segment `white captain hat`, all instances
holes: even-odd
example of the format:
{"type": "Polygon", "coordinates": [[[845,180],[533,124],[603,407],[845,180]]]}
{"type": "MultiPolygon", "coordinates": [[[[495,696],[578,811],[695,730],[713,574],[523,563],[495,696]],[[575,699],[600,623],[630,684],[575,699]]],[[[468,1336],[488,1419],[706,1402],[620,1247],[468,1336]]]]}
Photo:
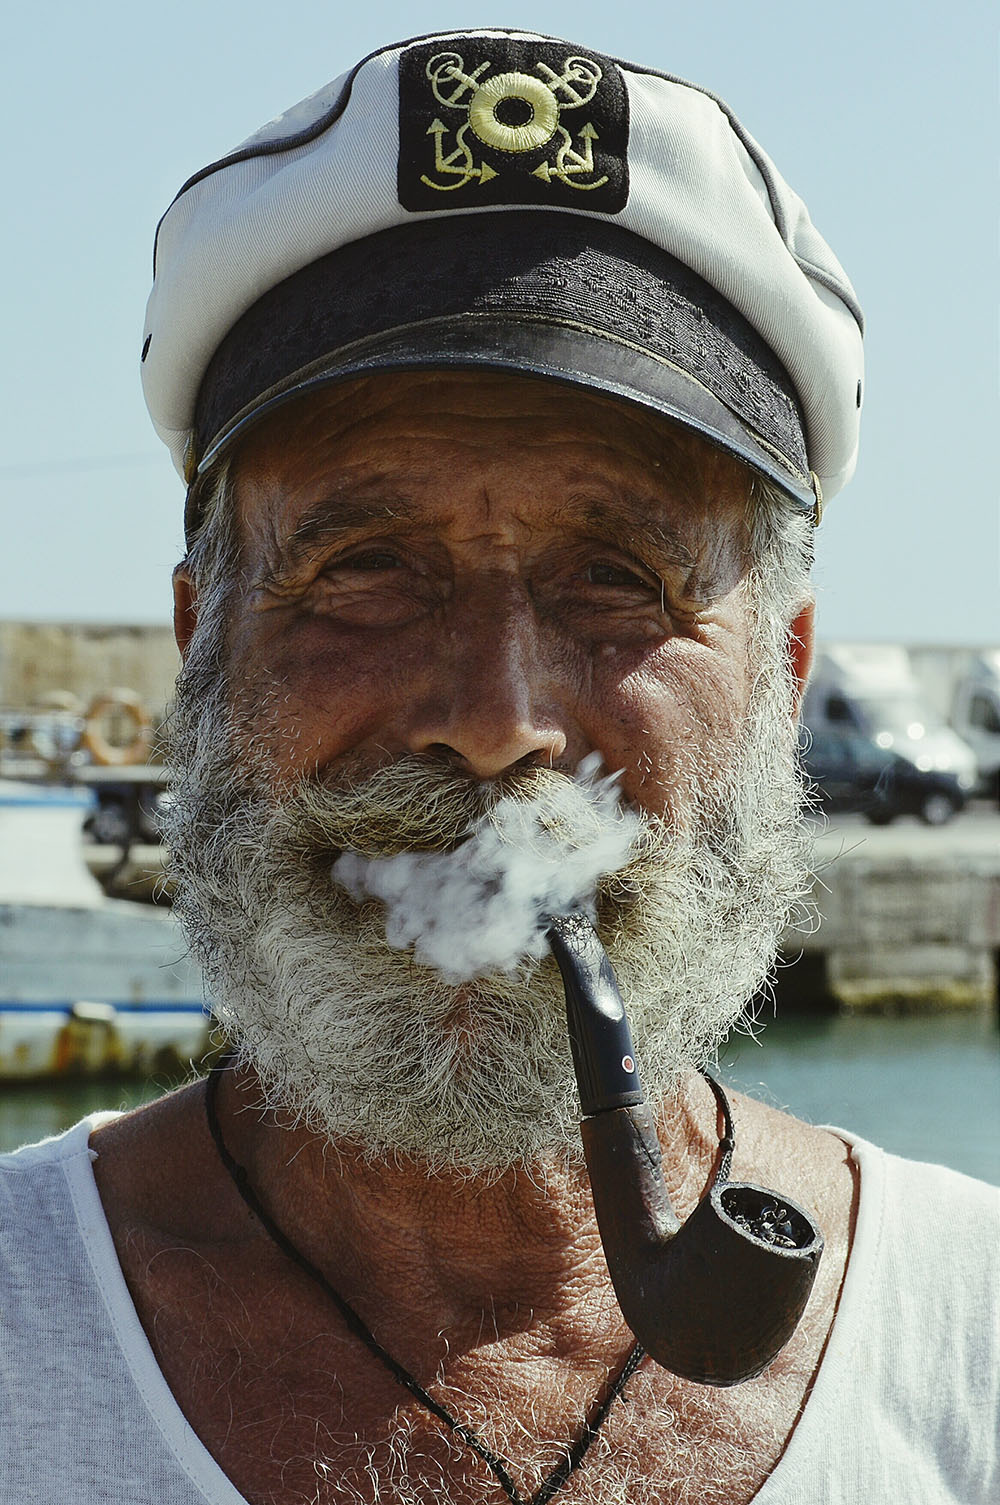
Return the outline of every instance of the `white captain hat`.
{"type": "Polygon", "coordinates": [[[159,225],[142,352],[143,386],[154,424],[190,484],[266,413],[316,387],[383,370],[470,368],[516,371],[595,389],[666,415],[740,458],[813,513],[851,477],[856,459],[862,388],[862,316],[850,282],[793,191],[724,103],[704,89],[581,46],[521,31],[481,29],[425,37],[377,51],[185,182],[159,225]]]}

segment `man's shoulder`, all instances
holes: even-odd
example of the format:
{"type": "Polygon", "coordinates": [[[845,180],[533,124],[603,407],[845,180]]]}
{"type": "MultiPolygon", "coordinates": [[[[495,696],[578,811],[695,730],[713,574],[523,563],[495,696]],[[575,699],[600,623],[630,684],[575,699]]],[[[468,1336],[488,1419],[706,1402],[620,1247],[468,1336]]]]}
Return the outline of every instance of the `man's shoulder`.
{"type": "Polygon", "coordinates": [[[0,1178],[15,1177],[32,1174],[72,1160],[88,1153],[89,1137],[96,1129],[119,1118],[120,1114],[114,1111],[104,1111],[89,1115],[63,1131],[0,1154],[0,1178]]]}
{"type": "Polygon", "coordinates": [[[838,1132],[812,1125],[743,1093],[730,1093],[736,1144],[731,1173],[734,1180],[750,1181],[783,1194],[814,1210],[825,1228],[829,1223],[848,1236],[857,1203],[857,1169],[850,1144],[838,1132]]]}
{"type": "MultiPolygon", "coordinates": [[[[922,1278],[938,1286],[940,1302],[967,1304],[975,1290],[996,1309],[1000,1303],[1000,1284],[997,1280],[997,1260],[1000,1249],[1000,1188],[939,1164],[910,1160],[878,1149],[864,1140],[852,1139],[852,1154],[861,1168],[862,1186],[867,1182],[878,1191],[878,1205],[870,1208],[870,1217],[878,1215],[885,1260],[891,1262],[907,1288],[914,1291],[922,1278]]],[[[1000,1322],[995,1337],[1000,1348],[1000,1322]]]]}
{"type": "MultiPolygon", "coordinates": [[[[814,1125],[752,1097],[732,1093],[738,1145],[742,1142],[745,1158],[763,1173],[803,1185],[848,1166],[859,1180],[866,1175],[870,1190],[877,1179],[892,1199],[894,1213],[930,1226],[956,1207],[965,1207],[991,1220],[1000,1216],[1000,1188],[944,1165],[910,1159],[887,1150],[848,1129],[830,1125],[814,1125]]],[[[734,1175],[742,1169],[736,1164],[734,1175]]]]}
{"type": "Polygon", "coordinates": [[[88,1200],[93,1184],[89,1138],[94,1129],[117,1115],[104,1113],[89,1116],[64,1132],[0,1156],[0,1278],[8,1291],[23,1278],[29,1285],[39,1279],[43,1271],[55,1269],[62,1260],[75,1258],[81,1225],[88,1223],[88,1200]]]}
{"type": "Polygon", "coordinates": [[[88,1118],[59,1135],[0,1156],[0,1298],[6,1319],[0,1351],[0,1372],[7,1373],[12,1345],[26,1363],[32,1352],[47,1352],[55,1341],[54,1319],[69,1323],[66,1302],[71,1299],[74,1320],[79,1316],[77,1298],[89,1282],[87,1239],[95,1223],[93,1181],[88,1140],[95,1118],[88,1118]]]}
{"type": "MultiPolygon", "coordinates": [[[[748,1151],[758,1151],[758,1163],[775,1178],[766,1183],[800,1195],[827,1235],[839,1204],[829,1197],[831,1167],[844,1166],[854,1183],[849,1251],[838,1293],[832,1329],[802,1419],[771,1482],[761,1491],[761,1503],[816,1498],[817,1479],[822,1477],[838,1499],[884,1498],[892,1480],[911,1498],[969,1502],[995,1498],[996,1459],[991,1438],[1000,1397],[1000,1287],[995,1274],[1000,1241],[1000,1189],[945,1167],[901,1158],[844,1129],[814,1127],[750,1100],[738,1099],[733,1107],[745,1126],[748,1151]]],[[[824,1262],[834,1253],[828,1236],[824,1262]]]]}
{"type": "Polygon", "coordinates": [[[829,1172],[840,1164],[848,1169],[854,1184],[848,1263],[837,1322],[841,1329],[857,1324],[857,1333],[876,1346],[878,1333],[886,1339],[886,1353],[896,1345],[924,1344],[924,1359],[932,1358],[951,1375],[965,1374],[974,1387],[985,1381],[984,1362],[993,1376],[989,1388],[994,1401],[999,1398],[996,1378],[1000,1373],[1000,1282],[996,1277],[1000,1244],[1000,1188],[942,1165],[912,1160],[887,1151],[846,1129],[813,1127],[759,1104],[761,1114],[747,1113],[754,1130],[753,1145],[774,1144],[769,1169],[788,1171],[787,1179],[767,1182],[794,1195],[797,1187],[824,1227],[824,1210],[838,1211],[838,1198],[829,1198],[829,1172]],[[798,1155],[798,1182],[792,1163],[798,1155]]]}
{"type": "Polygon", "coordinates": [[[830,1130],[842,1137],[850,1144],[852,1155],[860,1161],[878,1156],[884,1164],[884,1174],[891,1193],[915,1216],[931,1222],[957,1204],[978,1208],[988,1217],[1000,1216],[1000,1187],[940,1163],[911,1159],[880,1148],[860,1137],[843,1130],[830,1130]]]}

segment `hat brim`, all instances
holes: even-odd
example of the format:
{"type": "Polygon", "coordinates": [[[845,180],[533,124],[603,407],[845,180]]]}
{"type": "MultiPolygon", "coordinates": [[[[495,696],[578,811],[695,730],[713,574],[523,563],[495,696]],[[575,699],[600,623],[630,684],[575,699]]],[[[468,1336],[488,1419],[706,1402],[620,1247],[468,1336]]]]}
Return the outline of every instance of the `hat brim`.
{"type": "Polygon", "coordinates": [[[809,512],[816,502],[797,399],[783,367],[738,312],[692,271],[619,227],[568,214],[529,212],[454,217],[389,230],[337,250],[274,287],[238,321],[216,353],[199,391],[195,432],[195,472],[202,477],[264,417],[311,391],[379,372],[474,370],[517,373],[595,391],[668,417],[738,458],[809,512]]]}

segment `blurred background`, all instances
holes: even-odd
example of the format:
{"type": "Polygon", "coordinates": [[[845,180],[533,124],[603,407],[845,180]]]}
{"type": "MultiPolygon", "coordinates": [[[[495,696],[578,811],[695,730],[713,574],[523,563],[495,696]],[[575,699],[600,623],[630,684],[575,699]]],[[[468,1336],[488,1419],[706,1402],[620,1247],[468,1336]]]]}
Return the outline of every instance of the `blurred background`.
{"type": "MultiPolygon", "coordinates": [[[[7,16],[2,101],[7,232],[0,247],[6,302],[0,501],[6,547],[0,551],[0,966],[0,1081],[30,1078],[55,1037],[61,1078],[114,1064],[169,1080],[200,1038],[199,990],[157,891],[155,803],[163,796],[154,743],[176,663],[168,635],[170,569],[181,553],[182,488],[143,408],[137,366],[155,223],[184,179],[379,44],[431,30],[501,23],[555,34],[704,84],[725,98],[796,189],[851,276],[867,317],[867,383],[858,476],[830,506],[818,535],[819,634],[831,652],[809,709],[812,771],[828,790],[817,889],[826,937],[790,938],[779,1020],[756,1046],[736,1037],[726,1058],[733,1077],[811,1117],[848,1124],[903,1152],[948,1160],[1000,1180],[996,1007],[998,821],[990,746],[998,746],[1000,664],[982,653],[1000,645],[1000,540],[992,446],[996,428],[996,8],[962,0],[946,10],[847,0],[833,11],[779,0],[753,8],[723,0],[670,7],[625,3],[373,4],[355,8],[293,0],[279,11],[254,0],[176,0],[166,11],[106,0],[84,7],[59,0],[7,16]],[[948,722],[965,751],[940,739],[948,722]],[[85,824],[88,864],[76,850],[85,824]]],[[[0,1146],[24,1133],[25,1088],[0,1103],[0,1146]]]]}

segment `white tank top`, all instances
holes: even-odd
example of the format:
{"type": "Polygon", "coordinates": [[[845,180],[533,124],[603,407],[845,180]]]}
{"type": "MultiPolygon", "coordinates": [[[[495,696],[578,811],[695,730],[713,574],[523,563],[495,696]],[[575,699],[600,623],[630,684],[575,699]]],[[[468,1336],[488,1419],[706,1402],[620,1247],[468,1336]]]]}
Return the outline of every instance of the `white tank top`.
{"type": "MultiPolygon", "coordinates": [[[[1000,1408],[1000,1191],[942,1168],[903,1161],[835,1129],[851,1146],[861,1185],[857,1229],[838,1314],[815,1386],[783,1456],[753,1505],[994,1505],[1000,1500],[997,1421],[1000,1408]]],[[[88,1134],[113,1114],[93,1115],[60,1137],[0,1158],[0,1505],[246,1505],[185,1420],[155,1361],[124,1281],[94,1180],[88,1134]]]]}

